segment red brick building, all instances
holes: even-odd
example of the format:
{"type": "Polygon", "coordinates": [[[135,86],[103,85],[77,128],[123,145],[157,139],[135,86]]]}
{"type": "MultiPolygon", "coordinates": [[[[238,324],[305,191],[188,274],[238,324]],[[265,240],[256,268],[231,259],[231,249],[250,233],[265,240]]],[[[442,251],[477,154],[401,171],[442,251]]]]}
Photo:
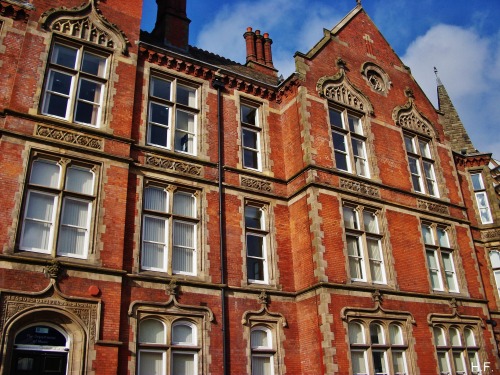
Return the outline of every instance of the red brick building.
{"type": "Polygon", "coordinates": [[[159,0],[157,24],[152,33],[140,33],[141,2],[132,0],[0,1],[0,163],[1,167],[0,288],[0,374],[473,374],[499,370],[500,246],[499,167],[489,154],[479,153],[473,146],[442,84],[438,84],[439,110],[435,109],[360,4],[306,53],[295,54],[296,73],[282,81],[273,65],[270,36],[248,27],[242,39],[247,49],[247,63],[243,65],[189,45],[185,1],[159,0]]]}

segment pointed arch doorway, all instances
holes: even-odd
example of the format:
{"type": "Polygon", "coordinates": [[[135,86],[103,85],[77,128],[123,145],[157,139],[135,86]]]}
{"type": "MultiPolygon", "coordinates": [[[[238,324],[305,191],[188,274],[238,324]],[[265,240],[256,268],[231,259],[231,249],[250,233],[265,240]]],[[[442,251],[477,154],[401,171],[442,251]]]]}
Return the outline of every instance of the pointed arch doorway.
{"type": "Polygon", "coordinates": [[[53,325],[41,323],[24,328],[16,334],[14,342],[14,348],[12,357],[11,370],[11,375],[41,375],[45,374],[58,375],[67,375],[67,368],[69,345],[68,335],[63,331],[53,325]]]}

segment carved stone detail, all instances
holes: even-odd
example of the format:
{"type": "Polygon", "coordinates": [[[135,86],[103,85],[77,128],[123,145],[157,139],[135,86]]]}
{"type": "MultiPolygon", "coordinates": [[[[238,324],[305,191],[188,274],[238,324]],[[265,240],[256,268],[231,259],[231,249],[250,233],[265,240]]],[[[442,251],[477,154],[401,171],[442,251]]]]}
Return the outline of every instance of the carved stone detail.
{"type": "Polygon", "coordinates": [[[67,143],[81,146],[93,149],[99,150],[103,150],[104,141],[103,139],[86,135],[76,132],[38,124],[40,125],[37,125],[35,135],[46,138],[48,138],[67,143]]]}
{"type": "Polygon", "coordinates": [[[500,239],[500,229],[493,229],[489,230],[486,230],[481,232],[481,235],[484,241],[485,240],[500,239]]]}
{"type": "Polygon", "coordinates": [[[410,97],[408,101],[405,105],[396,107],[393,112],[393,119],[397,125],[421,134],[431,137],[436,138],[437,134],[432,124],[424,115],[419,112],[414,103],[413,98],[410,97]]]}
{"type": "Polygon", "coordinates": [[[370,185],[355,181],[343,178],[340,178],[340,182],[339,184],[340,188],[348,190],[357,193],[373,197],[380,198],[380,192],[378,188],[370,186],[370,185]]]}
{"type": "Polygon", "coordinates": [[[332,76],[325,76],[319,79],[316,86],[318,94],[338,103],[362,112],[373,114],[373,108],[370,102],[359,89],[352,85],[346,76],[344,68],[341,67],[339,73],[332,76]]]}
{"type": "Polygon", "coordinates": [[[173,171],[185,174],[197,176],[201,176],[202,172],[202,168],[199,166],[166,158],[154,155],[148,154],[146,156],[146,165],[149,165],[167,170],[173,171]]]}
{"type": "Polygon", "coordinates": [[[55,22],[52,27],[52,31],[58,31],[66,35],[79,38],[99,45],[111,48],[115,48],[114,42],[109,34],[95,25],[88,17],[83,19],[62,19],[55,22]]]}
{"type": "Polygon", "coordinates": [[[439,204],[420,199],[418,199],[417,202],[417,208],[425,210],[431,212],[440,214],[449,215],[449,208],[444,205],[439,204]]]}
{"type": "Polygon", "coordinates": [[[272,188],[271,183],[269,182],[264,181],[246,177],[241,177],[241,186],[246,187],[252,189],[268,192],[271,192],[272,188]]]}

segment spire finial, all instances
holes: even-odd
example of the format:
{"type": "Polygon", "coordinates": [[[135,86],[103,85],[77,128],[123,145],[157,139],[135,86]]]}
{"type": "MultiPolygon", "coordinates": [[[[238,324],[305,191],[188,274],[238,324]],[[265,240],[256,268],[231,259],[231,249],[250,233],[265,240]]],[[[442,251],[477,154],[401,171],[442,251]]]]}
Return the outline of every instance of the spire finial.
{"type": "Polygon", "coordinates": [[[436,76],[436,81],[438,86],[442,86],[442,83],[438,75],[438,70],[435,66],[434,68],[434,72],[436,76]]]}
{"type": "Polygon", "coordinates": [[[362,6],[361,1],[362,0],[356,0],[358,6],[362,6]]]}

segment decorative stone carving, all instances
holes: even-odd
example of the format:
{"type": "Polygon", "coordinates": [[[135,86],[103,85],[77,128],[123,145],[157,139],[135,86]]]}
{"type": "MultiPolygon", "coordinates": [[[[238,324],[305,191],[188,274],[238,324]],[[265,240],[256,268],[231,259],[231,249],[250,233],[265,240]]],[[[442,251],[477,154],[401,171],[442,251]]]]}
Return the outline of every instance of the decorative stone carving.
{"type": "Polygon", "coordinates": [[[378,188],[370,186],[370,185],[355,181],[343,178],[340,178],[339,184],[340,188],[348,190],[357,193],[365,195],[372,197],[380,198],[380,192],[378,188]]]}
{"type": "Polygon", "coordinates": [[[44,273],[45,273],[52,279],[56,281],[62,273],[63,270],[60,262],[56,260],[53,260],[48,266],[44,268],[44,273]]]}
{"type": "Polygon", "coordinates": [[[264,181],[246,177],[241,177],[241,181],[240,182],[241,186],[249,188],[266,192],[271,192],[272,188],[271,183],[264,181]]]}
{"type": "Polygon", "coordinates": [[[407,129],[433,138],[437,138],[437,133],[434,128],[431,122],[422,114],[418,111],[411,96],[408,101],[405,105],[396,107],[393,111],[393,119],[398,126],[402,127],[407,129]]]}
{"type": "Polygon", "coordinates": [[[202,172],[202,167],[183,162],[181,162],[151,154],[146,154],[146,165],[149,165],[167,170],[173,171],[185,174],[196,176],[201,176],[202,172]]]}
{"type": "Polygon", "coordinates": [[[417,199],[417,208],[425,210],[431,212],[440,214],[449,215],[449,210],[447,206],[435,203],[420,199],[417,199]]]}
{"type": "Polygon", "coordinates": [[[53,8],[42,14],[40,21],[44,28],[48,30],[57,32],[72,37],[81,39],[98,45],[104,47],[121,50],[123,54],[128,55],[128,47],[130,44],[126,36],[116,25],[109,22],[102,14],[97,6],[99,0],[90,0],[89,2],[78,7],[70,8],[63,7],[57,8],[53,8]]]}
{"type": "Polygon", "coordinates": [[[316,87],[318,94],[327,98],[344,106],[346,106],[362,112],[372,114],[373,112],[373,107],[367,97],[349,81],[345,74],[345,68],[341,65],[339,73],[333,76],[325,76],[319,79],[316,87]]]}
{"type": "Polygon", "coordinates": [[[79,321],[84,325],[89,337],[89,342],[94,343],[98,340],[101,304],[98,300],[82,298],[75,298],[69,297],[61,293],[57,287],[53,278],[50,284],[44,291],[37,293],[28,293],[13,291],[0,291],[0,303],[1,309],[0,314],[0,334],[4,334],[6,326],[13,319],[19,315],[25,313],[34,312],[45,309],[58,310],[62,313],[79,321]]]}
{"type": "Polygon", "coordinates": [[[73,131],[65,130],[45,125],[38,124],[35,131],[35,135],[38,136],[55,140],[70,144],[72,144],[97,150],[103,150],[104,141],[103,139],[86,135],[73,131]]]}
{"type": "Polygon", "coordinates": [[[486,230],[481,232],[481,235],[483,240],[487,240],[500,239],[500,229],[493,229],[489,230],[486,230]]]}
{"type": "Polygon", "coordinates": [[[27,11],[34,9],[34,5],[20,1],[10,0],[4,0],[0,2],[0,16],[11,18],[17,20],[21,20],[25,22],[29,21],[29,12],[27,11]]]}
{"type": "Polygon", "coordinates": [[[390,88],[391,84],[389,76],[385,72],[385,71],[375,64],[369,62],[365,62],[362,67],[361,72],[367,83],[373,90],[386,96],[390,88]]]}

